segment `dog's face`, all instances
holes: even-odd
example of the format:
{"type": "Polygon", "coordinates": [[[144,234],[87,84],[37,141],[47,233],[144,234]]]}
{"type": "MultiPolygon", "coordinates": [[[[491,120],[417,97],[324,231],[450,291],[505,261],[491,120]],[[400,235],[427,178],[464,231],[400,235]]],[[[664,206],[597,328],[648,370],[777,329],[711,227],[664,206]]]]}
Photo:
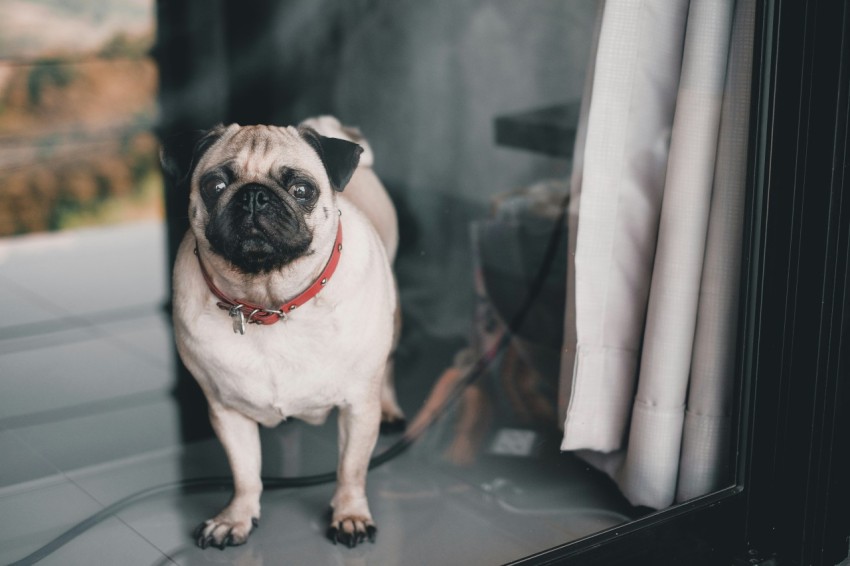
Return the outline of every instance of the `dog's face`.
{"type": "Polygon", "coordinates": [[[190,190],[189,218],[191,227],[198,241],[207,243],[212,252],[220,256],[240,272],[251,275],[276,270],[309,253],[317,230],[336,220],[335,192],[343,189],[356,168],[362,149],[356,144],[343,140],[324,137],[307,128],[229,125],[217,127],[197,135],[190,142],[184,139],[164,144],[162,156],[165,171],[190,190]]]}

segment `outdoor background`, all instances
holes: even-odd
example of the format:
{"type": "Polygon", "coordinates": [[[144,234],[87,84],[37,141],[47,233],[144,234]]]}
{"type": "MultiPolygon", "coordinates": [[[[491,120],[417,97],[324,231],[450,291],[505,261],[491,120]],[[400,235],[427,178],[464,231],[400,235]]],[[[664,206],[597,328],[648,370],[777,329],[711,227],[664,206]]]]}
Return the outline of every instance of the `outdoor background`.
{"type": "Polygon", "coordinates": [[[157,70],[149,54],[155,38],[153,0],[0,0],[0,237],[101,224],[162,217],[162,187],[157,159],[157,140],[151,131],[156,117],[157,70]]]}

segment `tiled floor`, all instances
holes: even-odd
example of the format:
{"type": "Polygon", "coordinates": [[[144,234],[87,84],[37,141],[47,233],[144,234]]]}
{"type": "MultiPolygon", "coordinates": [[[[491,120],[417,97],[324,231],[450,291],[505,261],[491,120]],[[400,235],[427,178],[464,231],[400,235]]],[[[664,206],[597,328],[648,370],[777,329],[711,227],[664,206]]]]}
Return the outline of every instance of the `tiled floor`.
{"type": "MultiPolygon", "coordinates": [[[[180,411],[171,394],[175,377],[169,324],[161,309],[166,295],[164,228],[156,222],[0,241],[0,565],[17,560],[110,503],[144,489],[189,478],[229,475],[223,452],[215,439],[186,444],[180,440],[180,411]]],[[[558,454],[556,442],[543,441],[546,449],[529,458],[486,455],[470,466],[455,467],[439,459],[438,441],[427,437],[397,459],[370,472],[369,495],[379,530],[378,542],[350,550],[330,544],[323,535],[331,485],[265,492],[262,523],[246,545],[221,551],[196,549],[190,536],[193,528],[227,502],[228,491],[187,492],[172,488],[130,506],[76,538],[40,563],[62,565],[277,564],[501,564],[620,523],[632,512],[607,481],[570,456],[558,454]]],[[[292,476],[330,471],[335,467],[335,423],[312,427],[295,422],[263,432],[265,476],[292,476]]],[[[438,372],[450,362],[455,345],[436,340],[425,349],[421,331],[416,342],[403,345],[397,386],[407,414],[414,415],[438,372]]],[[[383,437],[378,451],[396,438],[383,437]]]]}

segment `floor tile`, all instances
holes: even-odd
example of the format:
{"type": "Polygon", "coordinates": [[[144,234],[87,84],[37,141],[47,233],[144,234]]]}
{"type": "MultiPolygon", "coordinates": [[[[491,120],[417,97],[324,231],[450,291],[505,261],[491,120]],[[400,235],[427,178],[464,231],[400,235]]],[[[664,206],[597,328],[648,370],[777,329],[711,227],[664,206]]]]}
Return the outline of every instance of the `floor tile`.
{"type": "MultiPolygon", "coordinates": [[[[179,445],[137,454],[68,472],[67,476],[102,503],[107,504],[142,490],[157,486],[175,483],[185,479],[216,477],[231,478],[231,472],[222,446],[216,438],[203,441],[179,445]]],[[[336,468],[336,448],[324,439],[310,432],[309,425],[293,422],[294,426],[262,431],[263,459],[263,476],[270,478],[305,476],[334,472],[336,468]]],[[[219,506],[226,504],[228,493],[223,493],[220,497],[219,506]]]]}
{"type": "Polygon", "coordinates": [[[3,456],[0,465],[0,491],[4,487],[28,482],[57,474],[59,470],[47,461],[44,457],[38,454],[13,432],[0,430],[0,452],[3,456]]]}
{"type": "Polygon", "coordinates": [[[170,371],[174,370],[176,351],[170,321],[167,314],[159,306],[150,308],[144,315],[131,318],[111,320],[107,323],[101,323],[100,328],[110,340],[131,352],[170,371]]]}
{"type": "MultiPolygon", "coordinates": [[[[263,521],[247,546],[222,552],[196,549],[190,533],[198,523],[219,511],[229,497],[229,486],[198,494],[173,489],[118,512],[121,519],[179,564],[237,563],[242,560],[262,560],[263,556],[285,556],[294,563],[389,564],[496,564],[553,546],[569,536],[577,538],[618,523],[620,518],[591,506],[593,497],[577,498],[574,504],[561,500],[562,508],[557,508],[558,492],[550,491],[554,503],[543,509],[513,508],[497,491],[509,489],[503,483],[498,489],[482,487],[471,474],[447,474],[433,463],[435,459],[408,453],[369,473],[368,489],[373,512],[380,529],[379,543],[352,550],[335,547],[324,540],[325,514],[334,485],[267,491],[263,496],[263,521]]],[[[187,452],[165,451],[147,458],[76,472],[69,477],[104,505],[139,489],[179,479],[228,473],[223,454],[215,439],[187,447],[187,452]]],[[[559,483],[570,484],[571,478],[565,477],[559,483]]],[[[558,486],[549,485],[542,488],[552,490],[558,486]]],[[[300,436],[312,429],[305,426],[300,436]]],[[[490,477],[503,475],[496,471],[490,477]]]]}
{"type": "Polygon", "coordinates": [[[55,345],[48,350],[34,349],[6,353],[0,356],[0,381],[4,393],[0,398],[0,421],[11,416],[28,415],[120,396],[170,387],[173,378],[170,372],[158,364],[146,363],[137,356],[103,339],[94,339],[55,345]]]}
{"type": "MultiPolygon", "coordinates": [[[[0,495],[0,563],[7,563],[19,559],[35,550],[100,509],[99,505],[81,489],[67,480],[59,479],[52,482],[42,482],[36,487],[12,491],[4,490],[0,495]]],[[[42,561],[44,565],[99,564],[150,564],[162,559],[162,554],[129,528],[114,518],[84,534],[42,561]],[[101,540],[100,544],[93,544],[93,540],[101,540]],[[103,540],[110,541],[108,545],[101,544],[103,540]]]]}
{"type": "Polygon", "coordinates": [[[46,304],[41,303],[38,298],[21,290],[19,285],[8,280],[0,275],[0,306],[2,310],[2,317],[0,317],[0,337],[10,334],[8,328],[23,325],[33,325],[46,322],[56,318],[55,312],[46,304]]]}
{"type": "Polygon", "coordinates": [[[136,456],[142,453],[178,446],[181,442],[178,407],[164,392],[160,400],[133,407],[122,407],[118,410],[108,410],[95,414],[66,419],[59,424],[53,422],[13,429],[15,433],[35,451],[57,468],[65,472],[101,463],[136,456]]]}
{"type": "Polygon", "coordinates": [[[53,538],[80,520],[95,512],[100,508],[92,498],[79,488],[63,478],[58,478],[48,483],[40,482],[38,486],[25,489],[5,490],[0,494],[0,563],[4,564],[20,558],[53,538]]]}
{"type": "Polygon", "coordinates": [[[326,512],[333,489],[333,484],[268,492],[263,495],[263,514],[259,528],[253,533],[249,544],[221,552],[215,549],[201,550],[194,545],[192,531],[201,521],[217,512],[227,500],[228,492],[186,494],[176,491],[146,500],[119,513],[122,520],[177,563],[189,565],[212,564],[278,564],[285,558],[285,563],[306,564],[495,564],[530,553],[534,549],[510,534],[495,528],[489,518],[453,501],[451,486],[435,485],[434,479],[410,481],[410,474],[405,474],[402,480],[388,468],[370,476],[369,497],[379,529],[378,543],[364,545],[353,550],[334,545],[325,539],[326,512]]]}
{"type": "MultiPolygon", "coordinates": [[[[54,347],[93,340],[98,338],[91,327],[63,319],[67,323],[62,326],[51,324],[49,328],[38,323],[31,325],[21,325],[0,329],[3,336],[0,336],[0,369],[4,367],[3,356],[7,354],[17,354],[28,351],[40,350],[43,357],[48,350],[52,353],[54,347]]],[[[0,382],[10,374],[0,374],[0,382]]]]}
{"type": "MultiPolygon", "coordinates": [[[[167,564],[170,559],[180,564],[263,563],[271,557],[285,556],[290,563],[353,564],[498,564],[563,542],[566,536],[580,537],[618,522],[616,518],[594,511],[594,495],[581,494],[594,486],[575,482],[576,477],[556,477],[558,485],[539,486],[550,495],[549,507],[524,509],[510,499],[522,486],[510,483],[510,465],[494,466],[492,462],[480,470],[462,469],[449,474],[434,452],[413,450],[369,473],[368,488],[372,509],[380,530],[378,543],[351,550],[332,545],[324,539],[326,512],[334,485],[267,491],[263,497],[263,521],[248,545],[223,551],[196,549],[190,533],[198,523],[219,511],[229,497],[229,486],[202,493],[171,490],[143,500],[117,514],[120,519],[163,554],[158,563],[167,564]],[[559,509],[557,505],[572,489],[575,500],[559,509]]],[[[229,475],[223,452],[215,439],[143,454],[71,472],[68,477],[95,500],[105,505],[139,490],[188,477],[229,475]]],[[[279,445],[283,460],[267,459],[266,475],[287,471],[287,475],[333,470],[325,467],[333,457],[333,421],[319,428],[293,422],[262,433],[265,449],[279,445]]],[[[92,547],[104,544],[112,548],[109,536],[99,527],[86,535],[92,547]]]]}
{"type": "Polygon", "coordinates": [[[166,272],[164,224],[157,222],[143,222],[125,225],[66,231],[61,233],[7,239],[0,243],[0,276],[58,312],[84,315],[90,312],[100,312],[132,305],[162,304],[166,296],[168,279],[166,272]]]}
{"type": "MultiPolygon", "coordinates": [[[[69,473],[68,477],[100,503],[108,505],[122,498],[156,486],[170,486],[184,478],[220,477],[229,478],[230,472],[223,450],[216,439],[146,454],[69,473]]],[[[201,492],[176,488],[164,490],[118,512],[117,516],[161,550],[179,562],[187,555],[198,556],[191,534],[198,524],[224,507],[230,496],[232,486],[229,480],[222,486],[201,492]]],[[[278,442],[286,447],[285,457],[290,463],[286,464],[267,459],[264,463],[264,476],[300,475],[335,471],[335,459],[333,451],[322,445],[325,441],[299,428],[306,425],[292,423],[292,427],[286,426],[282,434],[279,429],[263,432],[263,444],[267,447],[278,442]],[[316,453],[318,447],[333,460],[327,468],[323,461],[308,456],[316,453]]],[[[264,497],[264,506],[267,500],[271,506],[285,491],[269,489],[264,497]]],[[[313,509],[317,516],[321,516],[328,503],[326,499],[313,509]]],[[[210,552],[207,557],[221,559],[223,555],[210,552]]],[[[224,563],[230,563],[234,555],[229,555],[224,563]]]]}
{"type": "Polygon", "coordinates": [[[117,519],[110,519],[82,534],[43,560],[38,564],[43,566],[96,565],[145,566],[175,564],[173,561],[133,530],[117,519]]]}
{"type": "Polygon", "coordinates": [[[83,489],[101,504],[108,505],[128,496],[157,487],[174,485],[187,478],[222,477],[230,478],[230,471],[223,451],[216,440],[212,439],[207,441],[140,454],[137,456],[104,463],[67,473],[67,477],[83,489]]]}

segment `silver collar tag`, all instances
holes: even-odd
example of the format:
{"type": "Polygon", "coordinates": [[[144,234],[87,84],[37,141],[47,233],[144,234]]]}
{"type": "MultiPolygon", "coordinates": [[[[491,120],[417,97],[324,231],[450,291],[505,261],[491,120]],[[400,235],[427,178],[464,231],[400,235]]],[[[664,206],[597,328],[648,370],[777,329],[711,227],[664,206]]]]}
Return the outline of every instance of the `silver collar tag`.
{"type": "Polygon", "coordinates": [[[229,315],[232,319],[233,328],[233,332],[241,335],[245,335],[246,325],[246,318],[242,310],[242,305],[236,305],[229,310],[229,315]]]}

